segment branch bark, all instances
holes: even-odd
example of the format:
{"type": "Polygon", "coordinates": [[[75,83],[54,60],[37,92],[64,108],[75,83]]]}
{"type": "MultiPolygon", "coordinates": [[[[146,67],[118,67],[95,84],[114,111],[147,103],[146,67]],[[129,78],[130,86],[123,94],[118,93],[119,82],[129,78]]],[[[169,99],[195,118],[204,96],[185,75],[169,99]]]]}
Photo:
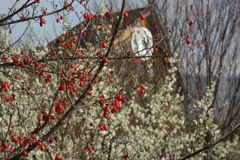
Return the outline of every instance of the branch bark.
{"type": "Polygon", "coordinates": [[[201,152],[202,152],[209,149],[213,147],[219,143],[223,141],[233,134],[235,132],[240,128],[240,123],[238,124],[229,132],[223,136],[217,141],[211,144],[212,145],[207,145],[207,146],[194,152],[193,153],[186,156],[180,159],[181,160],[185,160],[190,158],[200,153],[201,152]]]}

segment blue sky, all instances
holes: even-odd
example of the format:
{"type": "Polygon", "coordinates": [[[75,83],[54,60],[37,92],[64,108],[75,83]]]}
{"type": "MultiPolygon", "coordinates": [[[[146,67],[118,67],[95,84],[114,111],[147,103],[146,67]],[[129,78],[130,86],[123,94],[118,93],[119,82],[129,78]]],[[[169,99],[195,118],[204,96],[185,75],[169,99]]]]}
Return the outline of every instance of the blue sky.
{"type": "MultiPolygon", "coordinates": [[[[62,31],[63,23],[57,23],[55,22],[59,15],[51,15],[43,18],[48,22],[42,27],[40,27],[39,22],[39,20],[35,21],[31,21],[31,26],[36,35],[42,39],[46,39],[47,37],[48,41],[50,41],[54,39],[58,36],[62,34],[63,30],[62,31]]],[[[13,42],[17,40],[22,34],[26,28],[28,24],[28,22],[23,22],[12,25],[11,26],[12,32],[11,36],[12,38],[11,42],[13,42]]],[[[79,20],[76,16],[74,12],[68,12],[64,11],[66,12],[59,14],[64,16],[65,17],[64,21],[71,25],[71,28],[80,23],[83,19],[79,20]]],[[[8,8],[11,8],[13,4],[17,0],[0,0],[0,14],[4,14],[3,13],[7,14],[9,10],[8,8]]],[[[96,8],[103,7],[106,5],[109,0],[90,0],[88,4],[95,12],[96,8]]],[[[41,7],[47,8],[49,13],[52,9],[51,0],[41,0],[41,2],[37,8],[38,12],[38,16],[41,12],[41,7]]],[[[81,12],[85,12],[85,10],[82,5],[76,2],[75,1],[73,5],[75,10],[81,16],[81,12]]],[[[21,7],[24,2],[26,2],[26,0],[20,0],[17,4],[17,8],[21,7]]],[[[62,4],[62,0],[55,0],[55,3],[59,5],[60,7],[62,4]]],[[[114,7],[119,8],[121,7],[121,3],[117,3],[114,7]]],[[[22,38],[22,42],[26,42],[27,38],[27,36],[26,36],[22,38]]],[[[15,20],[19,19],[16,15],[14,18],[15,20]]],[[[69,2],[72,0],[66,0],[69,2]]],[[[30,0],[33,1],[35,0],[30,0]]]]}
{"type": "MultiPolygon", "coordinates": [[[[31,28],[32,26],[35,33],[35,34],[39,36],[40,38],[44,38],[45,35],[50,41],[62,33],[62,29],[63,23],[56,23],[55,20],[60,16],[56,15],[51,15],[43,18],[48,22],[42,27],[40,27],[39,23],[39,19],[36,23],[36,21],[31,21],[31,28]]],[[[28,22],[23,22],[12,25],[11,26],[12,32],[11,36],[13,41],[17,40],[22,34],[26,28],[28,24],[28,22]]],[[[72,27],[79,23],[80,21],[76,17],[75,13],[73,12],[69,12],[69,13],[65,11],[62,15],[64,14],[65,19],[63,20],[68,22],[71,26],[72,27]]],[[[8,8],[11,8],[15,0],[0,0],[0,14],[4,14],[3,13],[7,14],[9,10],[8,8]]],[[[41,2],[38,7],[38,16],[41,12],[41,7],[47,8],[49,13],[52,9],[51,2],[50,0],[41,0],[41,2]]],[[[80,15],[82,14],[80,13],[85,11],[85,10],[82,6],[77,3],[74,3],[74,7],[76,12],[80,15]]],[[[25,0],[20,0],[16,8],[20,8],[25,1],[25,0]]],[[[59,1],[56,0],[56,3],[60,6],[59,1]]],[[[13,19],[19,19],[16,15],[13,19]]]]}

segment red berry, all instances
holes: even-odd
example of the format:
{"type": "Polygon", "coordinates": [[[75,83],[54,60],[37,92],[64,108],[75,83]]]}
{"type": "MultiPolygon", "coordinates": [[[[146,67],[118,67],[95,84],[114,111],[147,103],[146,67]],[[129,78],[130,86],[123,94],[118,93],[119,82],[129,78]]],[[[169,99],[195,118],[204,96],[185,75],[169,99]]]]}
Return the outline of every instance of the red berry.
{"type": "Polygon", "coordinates": [[[128,157],[128,155],[125,155],[124,158],[124,160],[129,160],[128,157]]]}
{"type": "Polygon", "coordinates": [[[5,142],[2,144],[3,148],[7,149],[8,148],[8,144],[5,142]]]}
{"type": "Polygon", "coordinates": [[[188,38],[186,38],[186,42],[187,44],[191,44],[191,40],[188,38]]]}
{"type": "Polygon", "coordinates": [[[45,110],[41,112],[44,114],[47,114],[47,111],[45,110]]]}
{"type": "Polygon", "coordinates": [[[59,101],[62,102],[63,100],[64,99],[60,98],[59,101]]]}
{"type": "Polygon", "coordinates": [[[6,150],[2,147],[0,147],[0,151],[3,152],[6,150]]]}
{"type": "Polygon", "coordinates": [[[155,41],[158,41],[159,37],[159,36],[156,35],[154,38],[155,41]]]}
{"type": "Polygon", "coordinates": [[[104,57],[103,60],[104,63],[109,63],[108,59],[106,58],[108,57],[104,57]]]}
{"type": "Polygon", "coordinates": [[[92,91],[90,91],[89,90],[88,95],[92,95],[92,91]]]}
{"type": "Polygon", "coordinates": [[[144,89],[140,89],[140,94],[144,94],[145,92],[145,90],[144,89]]]}
{"type": "Polygon", "coordinates": [[[20,62],[20,65],[23,66],[24,66],[24,62],[20,62]]]}
{"type": "Polygon", "coordinates": [[[94,16],[90,14],[89,14],[87,19],[90,21],[94,18],[94,16]]]}
{"type": "Polygon", "coordinates": [[[39,141],[37,141],[37,145],[40,146],[42,145],[42,143],[39,139],[39,141]]]}
{"type": "Polygon", "coordinates": [[[106,118],[108,117],[108,114],[103,114],[103,117],[106,118]]]}
{"type": "Polygon", "coordinates": [[[106,97],[103,93],[101,96],[103,99],[106,98],[106,97]]]}
{"type": "Polygon", "coordinates": [[[189,24],[191,27],[194,23],[194,21],[190,21],[189,24]]]}
{"type": "Polygon", "coordinates": [[[18,138],[20,141],[24,139],[23,138],[20,134],[18,137],[18,138]]]}
{"type": "Polygon", "coordinates": [[[104,42],[102,42],[102,48],[106,48],[107,46],[108,45],[104,42]]]}
{"type": "Polygon", "coordinates": [[[25,140],[24,142],[23,140],[24,146],[28,147],[26,146],[30,145],[27,143],[29,142],[25,140]]]}
{"type": "Polygon", "coordinates": [[[118,101],[122,101],[123,100],[123,96],[119,94],[118,93],[117,98],[118,101]]]}
{"type": "Polygon", "coordinates": [[[27,156],[28,155],[27,151],[24,150],[22,153],[22,155],[27,156]]]}
{"type": "Polygon", "coordinates": [[[59,38],[56,40],[56,44],[59,44],[62,40],[63,39],[59,38]]]}
{"type": "Polygon", "coordinates": [[[104,109],[104,112],[108,112],[109,110],[108,106],[107,108],[106,106],[104,109]]]}
{"type": "Polygon", "coordinates": [[[34,140],[35,136],[32,135],[32,137],[31,135],[29,140],[32,141],[34,140]]]}
{"type": "Polygon", "coordinates": [[[133,62],[135,65],[137,62],[137,60],[134,59],[133,62]]]}
{"type": "Polygon", "coordinates": [[[125,18],[128,18],[128,13],[126,12],[124,12],[123,15],[125,18]]]}
{"type": "Polygon", "coordinates": [[[88,17],[89,22],[90,21],[94,18],[93,15],[89,14],[88,17]]]}
{"type": "Polygon", "coordinates": [[[40,146],[40,150],[43,151],[45,150],[45,148],[43,144],[40,146]]]}
{"type": "Polygon", "coordinates": [[[145,90],[146,89],[144,85],[142,85],[141,84],[140,89],[145,90]]]}
{"type": "Polygon", "coordinates": [[[103,125],[103,128],[105,131],[109,129],[108,128],[106,125],[103,125]]]}
{"type": "Polygon", "coordinates": [[[170,59],[171,58],[166,58],[166,62],[167,60],[169,63],[170,59]]]}
{"type": "Polygon", "coordinates": [[[96,52],[96,54],[97,56],[103,54],[101,53],[103,52],[100,51],[96,52]]]}
{"type": "Polygon", "coordinates": [[[9,60],[7,58],[4,60],[6,64],[7,62],[8,64],[9,60]]]}
{"type": "Polygon", "coordinates": [[[74,93],[75,92],[77,91],[77,87],[73,87],[72,89],[74,93]]]}
{"type": "Polygon", "coordinates": [[[82,36],[85,37],[87,36],[87,33],[86,32],[82,32],[82,36]]]}
{"type": "Polygon", "coordinates": [[[104,125],[100,125],[99,127],[102,132],[104,130],[104,126],[103,128],[104,125]]]}
{"type": "Polygon", "coordinates": [[[13,136],[10,138],[12,138],[12,142],[17,142],[17,139],[15,135],[11,135],[13,136]]]}
{"type": "Polygon", "coordinates": [[[84,19],[87,19],[88,17],[88,13],[84,13],[84,16],[83,14],[84,19]]]}
{"type": "Polygon", "coordinates": [[[61,21],[63,18],[63,16],[60,16],[61,21]]]}
{"type": "Polygon", "coordinates": [[[165,51],[165,56],[168,57],[170,55],[166,52],[165,51]]]}
{"type": "Polygon", "coordinates": [[[63,106],[67,106],[67,102],[65,100],[63,103],[63,106]]]}
{"type": "Polygon", "coordinates": [[[18,76],[15,76],[15,79],[18,79],[18,76]]]}
{"type": "Polygon", "coordinates": [[[111,78],[108,80],[111,82],[113,82],[113,79],[111,78]]]}
{"type": "Polygon", "coordinates": [[[65,69],[63,69],[62,72],[62,74],[66,74],[67,73],[65,69]]]}
{"type": "Polygon", "coordinates": [[[38,116],[37,118],[39,122],[42,121],[42,116],[38,116]]]}
{"type": "Polygon", "coordinates": [[[42,27],[43,24],[46,24],[46,20],[41,17],[40,18],[40,26],[42,27]]]}
{"type": "Polygon", "coordinates": [[[58,24],[60,22],[60,18],[57,18],[56,21],[58,24]]]}
{"type": "Polygon", "coordinates": [[[24,51],[21,51],[21,54],[24,55],[25,54],[24,51]]]}
{"type": "Polygon", "coordinates": [[[43,118],[44,121],[50,120],[49,119],[48,115],[44,115],[43,118]]]}
{"type": "Polygon", "coordinates": [[[153,49],[156,53],[158,50],[156,46],[153,46],[153,49]]]}
{"type": "Polygon", "coordinates": [[[75,36],[73,39],[73,43],[76,43],[74,44],[78,43],[78,40],[75,36]]]}
{"type": "Polygon", "coordinates": [[[84,86],[84,81],[80,81],[79,86],[82,87],[84,86]]]}
{"type": "Polygon", "coordinates": [[[65,90],[65,86],[64,82],[62,82],[59,87],[60,92],[61,91],[65,90]]]}
{"type": "Polygon", "coordinates": [[[37,61],[35,64],[36,69],[38,66],[39,68],[39,63],[37,61]]]}
{"type": "Polygon", "coordinates": [[[69,36],[69,34],[67,32],[65,35],[65,38],[68,38],[69,36]]]}
{"type": "Polygon", "coordinates": [[[117,108],[115,107],[114,106],[111,110],[112,115],[113,114],[117,112],[117,108]]]}
{"type": "Polygon", "coordinates": [[[115,105],[117,109],[122,109],[121,102],[120,101],[116,101],[115,105]]]}
{"type": "Polygon", "coordinates": [[[142,21],[143,20],[145,19],[145,16],[141,14],[139,17],[142,21]]]}
{"type": "Polygon", "coordinates": [[[105,16],[108,18],[111,17],[111,13],[110,12],[106,12],[105,16]]]}
{"type": "Polygon", "coordinates": [[[50,116],[52,120],[55,120],[57,118],[53,115],[50,116]]]}
{"type": "Polygon", "coordinates": [[[47,14],[47,11],[45,10],[44,9],[43,14],[47,14]]]}
{"type": "MultiPolygon", "coordinates": [[[[99,100],[98,101],[101,107],[102,106],[104,105],[104,101],[101,99],[99,100]]],[[[105,113],[104,112],[104,114],[105,114],[105,113]]]]}
{"type": "Polygon", "coordinates": [[[63,105],[59,104],[55,107],[55,112],[60,113],[62,113],[62,106],[63,105]]]}
{"type": "Polygon", "coordinates": [[[92,149],[92,148],[89,147],[88,150],[90,152],[94,151],[92,149]]]}
{"type": "Polygon", "coordinates": [[[23,141],[21,139],[19,142],[20,147],[21,146],[23,145],[23,141]]]}
{"type": "Polygon", "coordinates": [[[51,137],[49,140],[49,143],[53,143],[53,139],[51,137]]]}

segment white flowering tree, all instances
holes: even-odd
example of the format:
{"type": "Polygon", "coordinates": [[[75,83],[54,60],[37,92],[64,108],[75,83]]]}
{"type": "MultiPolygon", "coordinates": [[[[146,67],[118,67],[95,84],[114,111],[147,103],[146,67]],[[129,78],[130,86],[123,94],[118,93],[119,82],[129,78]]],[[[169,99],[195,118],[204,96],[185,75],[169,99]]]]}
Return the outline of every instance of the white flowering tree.
{"type": "MultiPolygon", "coordinates": [[[[223,135],[214,122],[213,109],[208,109],[213,100],[212,93],[217,80],[213,81],[202,98],[191,105],[195,116],[192,120],[187,119],[182,110],[184,97],[180,94],[181,88],[175,89],[178,54],[165,54],[166,60],[170,66],[165,77],[160,81],[156,92],[152,85],[146,84],[120,85],[121,76],[114,71],[114,65],[119,57],[110,55],[113,43],[121,27],[121,20],[128,17],[124,9],[126,1],[123,0],[116,25],[112,25],[113,35],[106,32],[99,33],[96,45],[89,44],[87,49],[81,48],[79,40],[86,35],[85,30],[95,17],[88,7],[88,1],[80,0],[64,1],[62,7],[54,6],[51,13],[45,8],[38,9],[39,0],[28,0],[18,8],[15,2],[8,14],[1,14],[0,24],[1,28],[1,35],[0,54],[1,58],[0,67],[0,103],[0,134],[1,146],[0,158],[6,160],[29,159],[53,159],[57,160],[66,159],[122,159],[126,160],[131,159],[199,159],[204,157],[208,159],[218,159],[223,158],[231,154],[238,141],[238,137],[234,135],[240,125],[231,128],[227,134],[223,135]],[[40,51],[33,47],[29,53],[26,47],[15,47],[9,40],[10,27],[16,23],[35,20],[42,26],[46,23],[44,17],[57,14],[56,23],[60,23],[64,17],[60,15],[62,11],[74,12],[74,2],[78,2],[87,11],[76,17],[86,19],[87,25],[75,32],[69,30],[52,44],[44,46],[40,51]],[[33,9],[32,14],[27,14],[30,9],[33,9]],[[211,136],[210,140],[205,138],[211,136]],[[228,138],[232,135],[232,139],[228,138]]],[[[135,59],[145,56],[133,57],[128,55],[124,58],[135,64],[135,59]]],[[[108,10],[102,18],[110,18],[112,13],[108,10]]],[[[143,20],[145,16],[141,13],[137,19],[143,20]]],[[[190,44],[186,33],[186,43],[190,44]]],[[[151,50],[153,46],[144,50],[151,50]]],[[[161,43],[160,39],[155,43],[161,43]]],[[[150,56],[147,58],[155,58],[150,56]]]]}
{"type": "MultiPolygon", "coordinates": [[[[238,25],[240,22],[238,15],[240,11],[240,4],[238,0],[225,1],[221,0],[217,1],[211,0],[205,1],[193,1],[194,8],[192,12],[188,17],[194,24],[191,26],[186,26],[185,30],[191,31],[189,35],[193,43],[189,48],[183,47],[179,47],[177,51],[182,58],[184,59],[178,68],[179,68],[184,85],[184,90],[186,94],[190,93],[189,101],[185,106],[185,111],[186,113],[191,110],[192,100],[199,99],[205,94],[206,86],[210,84],[218,75],[219,79],[216,83],[216,88],[213,96],[214,98],[212,106],[214,108],[218,108],[215,111],[216,120],[221,126],[221,130],[227,132],[230,124],[236,125],[239,120],[239,105],[240,94],[239,87],[240,82],[238,77],[240,76],[239,60],[240,60],[238,51],[240,46],[234,42],[239,41],[239,34],[238,25]],[[187,109],[189,102],[190,110],[187,109]],[[215,24],[222,24],[220,25],[213,25],[215,24]],[[214,38],[216,37],[222,37],[220,38],[214,38]],[[191,56],[185,56],[187,55],[193,55],[191,56]]],[[[179,26],[186,18],[180,15],[185,11],[189,12],[190,8],[187,0],[174,0],[170,1],[164,0],[159,1],[155,1],[159,20],[161,24],[168,24],[172,32],[169,35],[171,45],[175,45],[179,40],[175,37],[179,37],[179,26]]]]}

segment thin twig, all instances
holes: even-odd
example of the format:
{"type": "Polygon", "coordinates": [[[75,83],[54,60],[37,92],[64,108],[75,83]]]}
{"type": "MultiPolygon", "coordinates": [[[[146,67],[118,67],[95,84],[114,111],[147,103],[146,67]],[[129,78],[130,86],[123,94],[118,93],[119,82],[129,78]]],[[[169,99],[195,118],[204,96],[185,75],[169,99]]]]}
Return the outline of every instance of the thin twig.
{"type": "Polygon", "coordinates": [[[232,130],[232,131],[229,132],[222,137],[217,141],[213,143],[212,144],[205,147],[196,151],[193,153],[186,156],[182,158],[179,159],[181,160],[185,160],[190,158],[200,153],[201,152],[202,152],[209,149],[219,143],[223,141],[235,132],[240,128],[240,123],[236,125],[232,130]]]}

